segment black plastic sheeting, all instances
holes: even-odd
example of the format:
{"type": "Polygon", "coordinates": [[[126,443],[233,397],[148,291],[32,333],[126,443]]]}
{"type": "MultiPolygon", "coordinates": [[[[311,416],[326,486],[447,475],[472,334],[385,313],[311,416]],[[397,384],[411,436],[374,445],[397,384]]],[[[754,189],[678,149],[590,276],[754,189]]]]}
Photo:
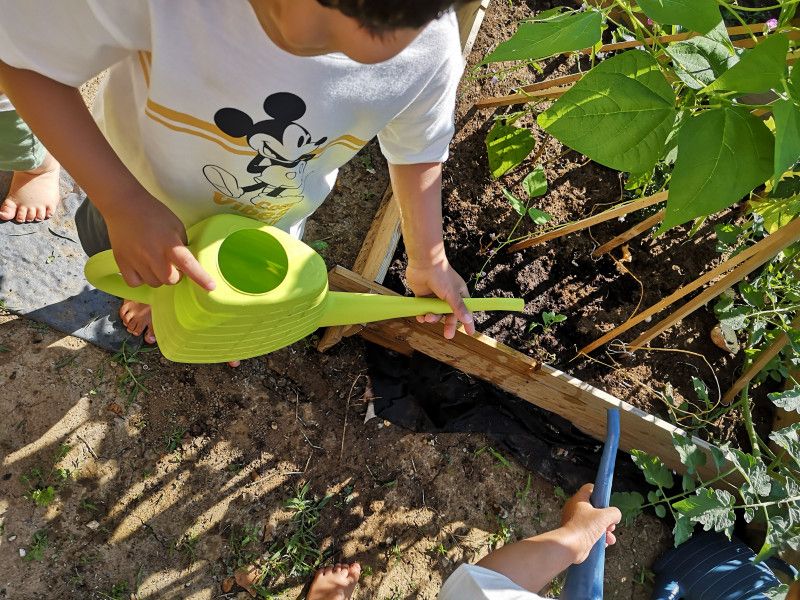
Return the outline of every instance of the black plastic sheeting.
{"type": "MultiPolygon", "coordinates": [[[[420,354],[407,357],[368,343],[366,355],[373,392],[376,415],[395,424],[416,432],[435,433],[469,432],[487,434],[496,450],[513,456],[529,470],[571,493],[585,483],[594,481],[602,450],[602,443],[582,433],[568,421],[483,381],[473,378],[451,367],[420,354]]],[[[647,491],[641,474],[627,453],[618,452],[614,483],[614,491],[647,491]]]]}

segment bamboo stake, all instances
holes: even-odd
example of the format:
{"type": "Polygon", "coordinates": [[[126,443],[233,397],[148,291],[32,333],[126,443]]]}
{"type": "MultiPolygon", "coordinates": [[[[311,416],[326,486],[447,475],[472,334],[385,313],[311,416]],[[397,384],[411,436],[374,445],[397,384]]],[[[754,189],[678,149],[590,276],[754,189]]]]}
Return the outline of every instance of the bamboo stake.
{"type": "Polygon", "coordinates": [[[607,253],[621,245],[627,242],[661,222],[665,214],[665,210],[663,209],[616,237],[595,250],[591,255],[595,258],[607,253]]]}
{"type": "MultiPolygon", "coordinates": [[[[795,219],[781,229],[719,265],[662,300],[586,346],[580,350],[578,354],[587,354],[617,337],[644,321],[654,316],[677,301],[739,265],[763,251],[767,252],[773,250],[775,246],[785,247],[800,239],[800,219],[795,219]],[[777,242],[773,238],[781,234],[781,241],[777,242]],[[789,238],[788,244],[783,242],[783,238],[789,238]]],[[[772,255],[777,254],[778,250],[774,250],[772,255]]]]}
{"type": "Polygon", "coordinates": [[[592,216],[550,231],[546,233],[516,243],[509,248],[507,252],[514,252],[561,237],[606,221],[611,220],[667,200],[668,192],[661,192],[655,195],[639,199],[613,208],[592,216]]]}
{"type": "MultiPolygon", "coordinates": [[[[577,73],[523,86],[518,93],[506,96],[482,99],[476,102],[474,106],[477,109],[490,108],[518,103],[523,103],[540,96],[534,96],[533,93],[545,90],[555,94],[555,89],[562,89],[565,91],[569,89],[569,85],[579,80],[583,77],[584,73],[577,73]]],[[[563,95],[563,90],[558,95],[563,95]]]]}
{"type": "MultiPolygon", "coordinates": [[[[763,350],[747,371],[744,372],[734,383],[722,399],[723,404],[729,405],[742,390],[772,359],[780,353],[785,346],[789,343],[789,339],[786,333],[782,332],[779,336],[770,343],[768,347],[763,350]]],[[[800,327],[800,318],[795,318],[792,324],[793,328],[800,327]]]]}
{"type": "Polygon", "coordinates": [[[788,246],[800,239],[800,219],[796,219],[789,224],[763,240],[768,242],[750,257],[732,271],[710,286],[704,291],[634,340],[630,345],[632,350],[637,350],[672,326],[683,318],[708,302],[767,262],[779,252],[788,246]]]}

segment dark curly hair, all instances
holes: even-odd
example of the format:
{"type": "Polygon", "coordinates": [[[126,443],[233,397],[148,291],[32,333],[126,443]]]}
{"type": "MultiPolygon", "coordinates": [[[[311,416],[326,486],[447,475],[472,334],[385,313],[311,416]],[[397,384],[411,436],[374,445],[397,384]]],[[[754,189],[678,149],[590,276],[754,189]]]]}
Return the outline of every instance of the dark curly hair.
{"type": "Polygon", "coordinates": [[[419,28],[440,16],[452,6],[466,3],[470,0],[316,0],[323,6],[338,10],[347,16],[356,19],[365,29],[378,34],[400,28],[419,28]]]}

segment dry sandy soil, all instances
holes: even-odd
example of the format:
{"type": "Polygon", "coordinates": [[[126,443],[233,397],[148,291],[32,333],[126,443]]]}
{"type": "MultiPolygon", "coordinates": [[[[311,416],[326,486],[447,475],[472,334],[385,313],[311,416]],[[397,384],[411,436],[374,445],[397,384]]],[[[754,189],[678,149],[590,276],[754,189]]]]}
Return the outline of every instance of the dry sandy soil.
{"type": "MultiPolygon", "coordinates": [[[[434,598],[444,578],[462,561],[479,559],[500,538],[516,539],[557,526],[560,502],[553,487],[511,462],[507,467],[482,449],[488,443],[482,434],[431,435],[408,432],[374,418],[365,424],[364,371],[361,342],[351,339],[326,356],[301,343],[262,359],[247,361],[238,370],[214,366],[195,367],[168,363],[155,352],[140,355],[142,362],[130,368],[149,390],[130,402],[124,369],[106,352],[22,318],[0,316],[0,413],[4,422],[0,438],[0,565],[0,598],[247,598],[243,591],[224,594],[221,585],[238,560],[260,556],[296,530],[284,505],[307,482],[316,498],[331,494],[315,531],[323,551],[334,560],[360,560],[368,569],[355,597],[382,599],[434,598]],[[36,506],[30,496],[32,488],[53,485],[56,496],[47,507],[36,506]]],[[[667,541],[665,526],[647,517],[619,532],[619,544],[608,553],[607,598],[646,598],[645,587],[636,583],[667,541]]],[[[298,598],[304,579],[279,580],[271,591],[283,598],[298,598]]]]}

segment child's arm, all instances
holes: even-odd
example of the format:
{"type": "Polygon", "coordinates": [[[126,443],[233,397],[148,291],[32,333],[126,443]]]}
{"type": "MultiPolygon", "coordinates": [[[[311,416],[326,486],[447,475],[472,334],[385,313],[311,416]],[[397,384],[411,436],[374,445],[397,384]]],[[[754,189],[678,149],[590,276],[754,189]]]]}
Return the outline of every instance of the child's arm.
{"type": "Polygon", "coordinates": [[[97,127],[76,88],[63,84],[31,71],[15,68],[0,61],[0,86],[12,101],[20,114],[51,152],[86,192],[105,218],[116,259],[124,279],[132,287],[144,283],[155,286],[176,283],[182,272],[206,289],[213,289],[214,283],[185,245],[186,236],[183,224],[170,210],[145,190],[122,163],[97,127]]]}
{"type": "Polygon", "coordinates": [[[589,500],[594,485],[586,484],[567,502],[562,512],[562,526],[555,530],[505,546],[492,552],[479,562],[479,566],[501,573],[525,589],[537,593],[561,572],[571,565],[583,562],[596,542],[605,534],[606,544],[614,544],[616,540],[612,532],[621,518],[621,512],[616,508],[597,509],[592,507],[589,500]]]}
{"type": "MultiPolygon", "coordinates": [[[[441,189],[442,163],[405,164],[390,164],[389,168],[394,195],[400,207],[404,240],[408,258],[406,276],[409,287],[418,297],[434,294],[448,303],[453,308],[453,314],[445,317],[445,338],[453,339],[459,321],[463,324],[467,333],[473,335],[475,329],[472,316],[461,298],[469,296],[465,282],[451,267],[445,253],[442,230],[441,189]]],[[[434,322],[441,319],[436,314],[417,318],[421,322],[434,322]]]]}

